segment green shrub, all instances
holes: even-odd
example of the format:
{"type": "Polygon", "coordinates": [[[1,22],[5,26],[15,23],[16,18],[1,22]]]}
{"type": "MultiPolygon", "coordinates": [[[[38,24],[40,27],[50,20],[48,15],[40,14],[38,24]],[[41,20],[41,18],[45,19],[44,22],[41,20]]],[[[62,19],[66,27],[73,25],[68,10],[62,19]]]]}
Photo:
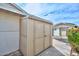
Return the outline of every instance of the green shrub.
{"type": "Polygon", "coordinates": [[[79,54],[79,28],[72,28],[68,30],[67,33],[69,43],[73,46],[77,53],[78,52],[79,54]]]}

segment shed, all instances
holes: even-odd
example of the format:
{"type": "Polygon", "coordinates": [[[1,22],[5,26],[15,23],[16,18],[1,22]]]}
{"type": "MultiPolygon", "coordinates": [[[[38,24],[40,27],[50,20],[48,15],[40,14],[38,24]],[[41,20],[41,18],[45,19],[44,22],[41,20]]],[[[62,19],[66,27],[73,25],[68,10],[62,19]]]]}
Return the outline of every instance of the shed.
{"type": "Polygon", "coordinates": [[[29,56],[34,55],[40,54],[39,53],[52,45],[51,39],[52,39],[51,33],[52,31],[52,23],[48,21],[33,15],[31,15],[26,12],[20,8],[20,7],[15,4],[7,3],[0,3],[0,55],[4,55],[15,51],[19,49],[21,50],[19,51],[21,51],[23,55],[31,55],[29,56]]]}
{"type": "Polygon", "coordinates": [[[29,55],[33,56],[31,55],[36,55],[43,51],[49,47],[52,46],[52,23],[46,20],[39,17],[37,17],[33,15],[28,15],[27,17],[23,18],[25,20],[21,20],[21,34],[20,47],[20,51],[24,54],[22,55],[26,55],[31,56],[29,55]]]}

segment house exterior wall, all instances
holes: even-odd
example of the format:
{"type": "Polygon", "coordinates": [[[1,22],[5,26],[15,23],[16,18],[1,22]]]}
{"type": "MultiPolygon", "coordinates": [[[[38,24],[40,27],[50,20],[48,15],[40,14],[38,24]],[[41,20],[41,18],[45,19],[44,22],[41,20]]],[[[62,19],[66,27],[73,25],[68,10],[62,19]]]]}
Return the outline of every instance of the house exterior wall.
{"type": "Polygon", "coordinates": [[[61,32],[61,36],[67,36],[66,33],[66,31],[64,30],[62,31],[61,32]]]}
{"type": "Polygon", "coordinates": [[[62,28],[56,28],[56,30],[54,30],[54,36],[66,36],[66,29],[62,28]]]}
{"type": "Polygon", "coordinates": [[[0,11],[0,55],[4,55],[17,50],[18,48],[19,50],[19,25],[20,17],[18,15],[14,14],[1,10],[0,11]]]}
{"type": "Polygon", "coordinates": [[[59,29],[55,29],[57,30],[54,30],[54,36],[60,36],[59,31],[59,29]]]}

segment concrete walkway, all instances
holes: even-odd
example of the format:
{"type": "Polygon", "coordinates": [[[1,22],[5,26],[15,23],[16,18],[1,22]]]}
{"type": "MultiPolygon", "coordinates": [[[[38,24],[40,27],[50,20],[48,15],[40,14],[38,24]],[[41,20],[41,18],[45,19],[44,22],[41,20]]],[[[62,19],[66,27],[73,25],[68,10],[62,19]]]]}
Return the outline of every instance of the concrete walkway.
{"type": "Polygon", "coordinates": [[[66,56],[69,56],[70,55],[70,51],[71,49],[69,44],[67,43],[65,43],[61,41],[54,39],[53,40],[53,46],[63,54],[66,56]]]}
{"type": "Polygon", "coordinates": [[[65,56],[54,47],[51,47],[49,48],[37,56],[65,56]]]}

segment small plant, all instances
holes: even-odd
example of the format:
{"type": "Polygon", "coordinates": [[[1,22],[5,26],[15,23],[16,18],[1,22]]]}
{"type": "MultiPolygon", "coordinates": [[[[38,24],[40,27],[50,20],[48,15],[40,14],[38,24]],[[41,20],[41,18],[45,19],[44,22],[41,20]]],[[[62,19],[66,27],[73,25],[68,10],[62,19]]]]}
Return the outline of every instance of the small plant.
{"type": "Polygon", "coordinates": [[[70,44],[74,47],[75,51],[79,54],[79,28],[75,27],[70,29],[67,31],[68,40],[70,44]]]}

